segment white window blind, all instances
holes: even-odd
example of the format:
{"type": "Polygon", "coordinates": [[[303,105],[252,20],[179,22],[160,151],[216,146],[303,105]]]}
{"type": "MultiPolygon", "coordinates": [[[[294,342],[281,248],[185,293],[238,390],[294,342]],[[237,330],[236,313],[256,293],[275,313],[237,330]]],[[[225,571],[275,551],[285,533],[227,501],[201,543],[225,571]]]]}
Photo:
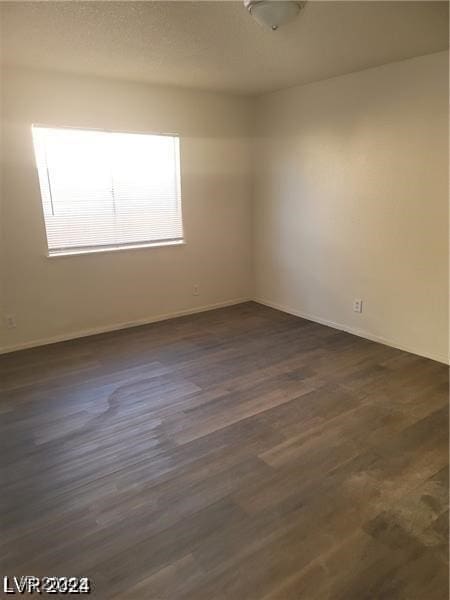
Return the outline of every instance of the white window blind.
{"type": "Polygon", "coordinates": [[[176,243],[182,241],[183,233],[181,207],[179,143],[178,136],[139,134],[33,126],[32,129],[47,237],[49,255],[61,254],[153,244],[176,243]]]}

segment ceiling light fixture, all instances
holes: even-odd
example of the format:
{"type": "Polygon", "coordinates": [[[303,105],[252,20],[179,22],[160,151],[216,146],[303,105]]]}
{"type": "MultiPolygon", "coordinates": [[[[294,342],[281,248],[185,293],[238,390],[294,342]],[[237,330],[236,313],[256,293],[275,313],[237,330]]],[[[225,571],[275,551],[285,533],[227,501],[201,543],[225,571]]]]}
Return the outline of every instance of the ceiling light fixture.
{"type": "Polygon", "coordinates": [[[306,2],[305,1],[285,0],[244,0],[244,5],[258,23],[275,31],[280,26],[291,20],[297,16],[303,8],[306,2]]]}

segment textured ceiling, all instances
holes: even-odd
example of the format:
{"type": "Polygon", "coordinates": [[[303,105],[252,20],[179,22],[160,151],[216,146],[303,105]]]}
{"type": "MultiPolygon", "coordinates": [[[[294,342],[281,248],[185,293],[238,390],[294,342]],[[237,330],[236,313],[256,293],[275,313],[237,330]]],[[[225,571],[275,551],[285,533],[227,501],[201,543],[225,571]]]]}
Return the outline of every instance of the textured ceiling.
{"type": "Polygon", "coordinates": [[[33,67],[164,84],[169,84],[250,94],[264,92],[322,79],[414,56],[442,50],[448,48],[448,3],[428,1],[390,1],[324,2],[310,1],[296,20],[274,32],[262,28],[249,15],[241,2],[228,1],[104,2],[2,2],[0,6],[2,21],[2,60],[5,65],[33,67]]]}

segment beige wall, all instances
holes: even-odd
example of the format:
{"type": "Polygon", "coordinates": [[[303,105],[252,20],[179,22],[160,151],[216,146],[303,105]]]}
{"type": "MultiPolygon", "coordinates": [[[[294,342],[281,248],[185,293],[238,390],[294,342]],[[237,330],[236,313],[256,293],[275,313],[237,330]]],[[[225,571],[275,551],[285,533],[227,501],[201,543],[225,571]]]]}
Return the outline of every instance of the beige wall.
{"type": "Polygon", "coordinates": [[[259,131],[254,235],[255,267],[255,296],[263,302],[427,356],[446,361],[448,353],[448,61],[446,52],[408,60],[264,96],[258,102],[259,131]],[[363,298],[363,314],[352,312],[353,298],[363,298]]]}
{"type": "Polygon", "coordinates": [[[448,65],[446,53],[439,53],[275,93],[255,99],[29,71],[5,71],[2,76],[2,211],[0,239],[3,278],[0,282],[1,313],[16,315],[17,328],[0,327],[0,349],[13,348],[152,319],[252,297],[285,310],[440,360],[448,359],[448,202],[448,65]],[[138,250],[48,259],[30,131],[31,122],[136,131],[179,132],[182,138],[182,188],[186,246],[138,250]],[[255,117],[257,135],[253,142],[253,177],[250,166],[251,135],[255,117]],[[363,314],[352,312],[353,298],[363,298],[363,314]],[[192,296],[193,284],[200,285],[200,296],[192,296]]]}
{"type": "Polygon", "coordinates": [[[250,192],[249,132],[250,100],[239,97],[29,71],[14,70],[2,72],[2,116],[4,129],[1,146],[2,176],[2,252],[4,284],[3,314],[15,314],[17,321],[15,330],[0,326],[0,348],[13,348],[53,338],[74,336],[87,331],[113,327],[127,323],[151,320],[161,316],[244,299],[251,295],[250,192]],[[33,122],[51,125],[63,125],[135,131],[179,133],[181,137],[183,211],[186,241],[184,246],[135,250],[47,259],[45,236],[30,128],[33,122]],[[194,283],[200,285],[200,296],[192,295],[194,283]]]}

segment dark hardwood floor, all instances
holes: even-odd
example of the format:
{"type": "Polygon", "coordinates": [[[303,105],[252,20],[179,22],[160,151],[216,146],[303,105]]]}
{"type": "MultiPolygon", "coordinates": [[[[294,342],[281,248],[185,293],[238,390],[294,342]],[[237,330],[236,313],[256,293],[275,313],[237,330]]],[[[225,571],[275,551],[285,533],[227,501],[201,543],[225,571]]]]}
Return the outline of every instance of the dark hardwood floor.
{"type": "Polygon", "coordinates": [[[369,599],[448,600],[448,369],[443,365],[251,303],[145,326],[0,356],[1,400],[1,573],[5,575],[90,576],[96,598],[224,600],[360,600],[369,599]]]}

